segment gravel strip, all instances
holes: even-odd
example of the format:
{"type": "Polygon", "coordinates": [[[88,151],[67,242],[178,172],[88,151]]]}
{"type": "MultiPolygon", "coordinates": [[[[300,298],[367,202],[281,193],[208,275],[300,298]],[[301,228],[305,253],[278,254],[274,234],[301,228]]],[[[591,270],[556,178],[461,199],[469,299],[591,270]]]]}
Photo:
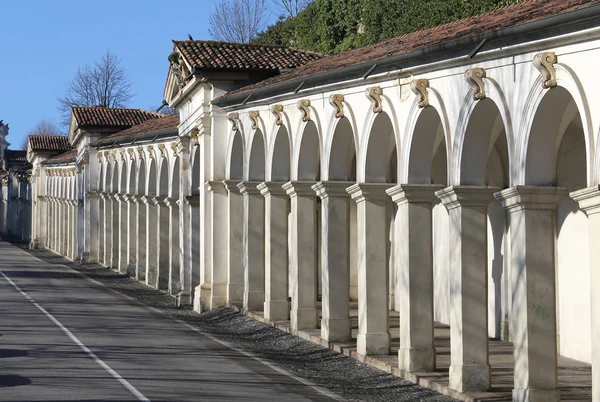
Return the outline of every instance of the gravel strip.
{"type": "Polygon", "coordinates": [[[70,261],[47,250],[29,250],[26,245],[18,243],[12,244],[49,263],[65,265],[101,283],[109,288],[131,297],[148,306],[159,310],[165,314],[183,321],[216,338],[263,358],[296,375],[328,389],[350,401],[367,401],[371,402],[388,401],[454,401],[454,399],[406,381],[353,359],[259,322],[225,307],[199,315],[189,307],[177,307],[174,298],[123,275],[96,264],[78,264],[70,261]]]}

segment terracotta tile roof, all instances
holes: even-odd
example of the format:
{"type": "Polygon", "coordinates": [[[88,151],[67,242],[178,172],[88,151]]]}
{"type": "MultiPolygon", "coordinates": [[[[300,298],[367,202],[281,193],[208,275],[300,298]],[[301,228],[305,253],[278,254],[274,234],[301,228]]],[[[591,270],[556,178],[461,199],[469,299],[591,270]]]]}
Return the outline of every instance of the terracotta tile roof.
{"type": "Polygon", "coordinates": [[[65,163],[74,162],[76,161],[77,153],[77,149],[73,149],[55,156],[51,158],[49,158],[43,162],[44,165],[53,164],[65,163]]]}
{"type": "Polygon", "coordinates": [[[127,129],[108,136],[101,139],[91,145],[99,145],[117,142],[126,142],[131,141],[137,137],[147,134],[169,133],[176,134],[178,133],[179,119],[179,115],[164,116],[138,124],[127,129]]]}
{"type": "Polygon", "coordinates": [[[296,68],[314,60],[317,60],[324,56],[318,53],[280,46],[266,45],[256,45],[208,41],[173,41],[175,49],[179,50],[193,68],[204,70],[255,70],[276,71],[296,68]]]}
{"type": "Polygon", "coordinates": [[[75,106],[71,109],[79,127],[110,127],[127,128],[151,119],[156,119],[162,116],[157,113],[140,109],[113,108],[99,107],[81,107],[75,106]]]}
{"type": "Polygon", "coordinates": [[[585,8],[600,3],[600,0],[526,0],[520,3],[502,8],[483,14],[431,28],[410,33],[369,46],[325,57],[307,64],[301,67],[230,92],[221,96],[220,99],[225,99],[231,95],[250,91],[278,83],[308,77],[314,75],[364,63],[377,61],[387,57],[412,52],[453,41],[493,32],[501,29],[533,22],[559,14],[563,14],[585,8]]]}
{"type": "Polygon", "coordinates": [[[9,165],[22,164],[26,164],[28,163],[26,158],[27,154],[27,151],[21,150],[5,150],[4,159],[5,157],[5,159],[9,165]]]}
{"type": "Polygon", "coordinates": [[[30,149],[35,152],[44,151],[66,151],[72,149],[67,136],[51,135],[30,135],[28,138],[30,149]]]}

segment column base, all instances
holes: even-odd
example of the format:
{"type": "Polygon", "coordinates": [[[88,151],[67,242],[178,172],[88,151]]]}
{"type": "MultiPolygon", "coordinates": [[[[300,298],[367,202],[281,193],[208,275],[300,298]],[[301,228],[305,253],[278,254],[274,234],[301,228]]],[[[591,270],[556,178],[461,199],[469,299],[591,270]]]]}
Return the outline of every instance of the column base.
{"type": "Polygon", "coordinates": [[[230,305],[243,306],[244,288],[244,283],[239,284],[229,284],[227,290],[227,304],[230,305]]]}
{"type": "Polygon", "coordinates": [[[201,285],[197,285],[195,289],[193,299],[193,310],[198,313],[200,314],[203,312],[208,310],[208,307],[205,301],[205,299],[203,299],[201,295],[203,290],[201,289],[201,285]]]}
{"type": "Polygon", "coordinates": [[[359,333],[357,336],[357,353],[364,355],[384,355],[389,354],[390,350],[391,339],[390,335],[387,331],[386,333],[359,333]]]}
{"type": "Polygon", "coordinates": [[[556,389],[513,389],[512,393],[513,401],[516,402],[556,402],[560,401],[560,391],[556,389]]]}
{"type": "Polygon", "coordinates": [[[273,300],[264,302],[264,318],[271,321],[284,321],[288,320],[289,316],[289,302],[286,300],[273,300]]]}
{"type": "Polygon", "coordinates": [[[136,276],[136,265],[134,264],[128,264],[126,267],[126,275],[128,275],[130,277],[135,278],[136,276]]]}
{"type": "Polygon", "coordinates": [[[351,339],[351,322],[349,318],[345,319],[321,319],[321,338],[328,342],[342,341],[346,341],[351,339]]]}
{"type": "Polygon", "coordinates": [[[451,365],[449,372],[449,382],[450,388],[454,389],[460,392],[475,391],[487,391],[490,387],[490,365],[451,365]]]}
{"type": "Polygon", "coordinates": [[[226,292],[227,288],[226,284],[222,283],[212,283],[211,302],[211,309],[222,307],[226,306],[226,292]]]}
{"type": "Polygon", "coordinates": [[[175,295],[176,300],[176,304],[178,307],[183,306],[187,306],[192,305],[191,294],[182,292],[179,293],[175,295]]]}
{"type": "Polygon", "coordinates": [[[400,349],[398,352],[399,364],[399,368],[407,372],[431,372],[435,371],[435,348],[422,349],[400,349]]]}
{"type": "Polygon", "coordinates": [[[248,311],[261,311],[264,307],[264,291],[249,291],[244,294],[244,309],[248,311]]]}
{"type": "Polygon", "coordinates": [[[300,308],[302,309],[291,310],[291,327],[293,331],[304,329],[315,329],[317,322],[317,313],[315,308],[300,308]]]}

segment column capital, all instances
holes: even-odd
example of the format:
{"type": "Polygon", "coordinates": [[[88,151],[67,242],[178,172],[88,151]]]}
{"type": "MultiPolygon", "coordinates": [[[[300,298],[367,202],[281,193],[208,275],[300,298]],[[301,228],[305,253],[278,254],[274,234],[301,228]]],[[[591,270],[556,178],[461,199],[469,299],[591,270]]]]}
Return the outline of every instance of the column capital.
{"type": "Polygon", "coordinates": [[[322,181],[315,184],[311,187],[316,194],[319,198],[324,199],[330,197],[336,197],[349,198],[350,196],[346,190],[346,189],[356,183],[353,182],[334,181],[322,181]]]}
{"type": "Polygon", "coordinates": [[[172,207],[176,205],[178,205],[178,200],[177,198],[169,197],[165,197],[163,201],[164,204],[168,207],[172,207]]]}
{"type": "Polygon", "coordinates": [[[283,184],[282,187],[290,198],[293,198],[299,196],[314,196],[315,194],[312,186],[316,184],[316,182],[310,181],[290,181],[283,184]]]}
{"type": "Polygon", "coordinates": [[[86,194],[87,197],[90,198],[98,198],[99,195],[97,191],[87,191],[86,194]]]}
{"type": "Polygon", "coordinates": [[[500,189],[496,187],[480,186],[451,186],[435,192],[435,195],[439,198],[446,208],[448,210],[454,209],[460,206],[481,206],[489,204],[494,198],[493,194],[500,189]]]}
{"type": "Polygon", "coordinates": [[[226,193],[226,188],[223,182],[221,181],[206,181],[205,183],[205,187],[209,192],[218,193],[226,193]]]}
{"type": "Polygon", "coordinates": [[[437,201],[436,192],[443,189],[443,185],[419,184],[403,184],[392,187],[385,192],[392,198],[392,201],[399,205],[410,203],[430,203],[436,199],[437,201]]]}
{"type": "Polygon", "coordinates": [[[149,205],[153,203],[153,198],[152,196],[144,195],[142,196],[141,196],[139,200],[145,204],[145,205],[149,205]]]}
{"type": "Polygon", "coordinates": [[[236,194],[240,194],[240,189],[238,188],[238,184],[242,181],[238,180],[223,180],[222,182],[225,187],[226,190],[230,193],[236,194]]]}
{"type": "Polygon", "coordinates": [[[258,184],[260,184],[260,182],[252,181],[243,181],[239,183],[238,183],[237,187],[242,195],[256,195],[260,194],[260,192],[257,188],[258,184]]]}
{"type": "Polygon", "coordinates": [[[390,183],[358,183],[351,186],[346,189],[347,192],[351,197],[354,200],[358,203],[362,202],[366,200],[386,200],[387,202],[388,197],[387,190],[394,186],[390,183]]]}
{"type": "Polygon", "coordinates": [[[560,203],[563,197],[567,195],[569,191],[565,188],[548,186],[516,186],[500,191],[494,194],[495,199],[500,201],[505,209],[510,212],[526,209],[540,210],[541,209],[555,209],[560,203]]]}
{"type": "Polygon", "coordinates": [[[287,194],[283,187],[285,183],[281,182],[262,182],[256,187],[264,197],[271,196],[286,196],[287,194]]]}
{"type": "Polygon", "coordinates": [[[600,185],[590,187],[586,188],[572,192],[569,194],[572,199],[578,202],[580,207],[588,216],[600,213],[600,185]]]}
{"type": "Polygon", "coordinates": [[[190,206],[195,207],[199,206],[199,202],[200,202],[199,196],[195,195],[193,196],[186,196],[185,199],[185,204],[190,206]]]}

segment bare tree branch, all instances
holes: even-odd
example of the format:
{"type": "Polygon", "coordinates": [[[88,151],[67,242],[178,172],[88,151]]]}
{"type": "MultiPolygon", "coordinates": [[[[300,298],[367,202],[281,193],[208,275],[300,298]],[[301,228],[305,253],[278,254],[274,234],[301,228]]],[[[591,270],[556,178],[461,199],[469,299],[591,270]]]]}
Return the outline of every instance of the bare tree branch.
{"type": "Polygon", "coordinates": [[[246,43],[255,38],[257,34],[265,28],[267,13],[266,0],[222,0],[216,4],[213,12],[209,18],[209,32],[214,39],[227,42],[246,43]]]}
{"type": "Polygon", "coordinates": [[[126,107],[133,96],[131,89],[131,85],[124,70],[121,66],[119,57],[107,50],[93,66],[88,65],[80,66],[72,79],[68,83],[64,96],[58,98],[59,106],[58,106],[63,124],[68,125],[72,106],[101,106],[113,108],[118,107],[126,107]]]}
{"type": "Polygon", "coordinates": [[[306,6],[312,2],[312,0],[271,0],[271,1],[275,7],[280,13],[284,18],[290,17],[294,17],[303,10],[306,6]]]}

